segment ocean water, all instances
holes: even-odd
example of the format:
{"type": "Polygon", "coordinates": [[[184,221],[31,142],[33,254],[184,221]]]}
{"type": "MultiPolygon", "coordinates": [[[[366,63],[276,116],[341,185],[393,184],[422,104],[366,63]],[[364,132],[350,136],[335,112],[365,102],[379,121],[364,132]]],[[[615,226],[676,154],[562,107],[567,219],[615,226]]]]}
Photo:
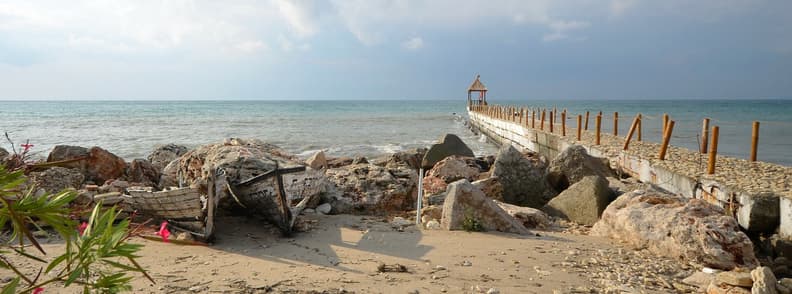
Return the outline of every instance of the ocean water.
{"type": "MultiPolygon", "coordinates": [[[[495,154],[497,148],[471,133],[465,125],[465,102],[463,98],[458,100],[406,101],[0,101],[0,132],[7,132],[17,144],[29,139],[39,156],[45,156],[54,145],[100,146],[129,160],[144,157],[158,144],[176,143],[192,147],[230,137],[257,138],[277,145],[297,155],[306,157],[320,149],[332,156],[375,156],[411,148],[428,146],[446,133],[458,134],[478,155],[495,154]]],[[[643,140],[659,141],[663,113],[668,113],[675,124],[672,145],[694,148],[699,144],[702,117],[711,117],[713,125],[720,126],[719,154],[743,158],[749,156],[752,120],[761,122],[758,154],[759,160],[792,166],[792,100],[715,100],[599,101],[591,100],[569,101],[507,100],[490,99],[490,103],[565,109],[570,113],[568,126],[574,126],[577,113],[603,111],[603,132],[611,133],[613,112],[619,112],[620,135],[625,135],[633,118],[638,111],[644,115],[643,140]]],[[[0,139],[0,146],[10,150],[8,142],[0,139]]],[[[589,125],[593,129],[593,114],[589,125]]]]}

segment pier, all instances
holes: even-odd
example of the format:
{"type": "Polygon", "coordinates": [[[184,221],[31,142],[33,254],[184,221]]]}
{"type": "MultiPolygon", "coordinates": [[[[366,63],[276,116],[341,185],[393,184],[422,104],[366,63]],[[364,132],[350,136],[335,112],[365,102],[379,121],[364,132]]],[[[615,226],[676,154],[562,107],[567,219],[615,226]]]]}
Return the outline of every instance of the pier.
{"type": "MultiPolygon", "coordinates": [[[[617,171],[676,194],[691,198],[700,198],[725,209],[727,213],[735,217],[740,225],[749,232],[773,234],[778,228],[779,235],[787,239],[792,238],[792,168],[775,164],[717,155],[717,126],[713,127],[711,135],[706,120],[702,135],[713,139],[709,142],[702,144],[702,150],[692,150],[674,146],[668,143],[673,131],[674,122],[665,117],[663,139],[660,144],[642,140],[641,127],[642,115],[622,116],[624,120],[632,123],[627,134],[618,129],[618,113],[606,113],[614,123],[611,127],[602,124],[603,114],[591,113],[572,114],[552,109],[538,109],[527,107],[490,105],[486,100],[486,88],[478,77],[468,90],[468,114],[471,127],[485,135],[498,144],[510,144],[521,149],[536,152],[550,159],[571,145],[581,145],[593,156],[609,159],[611,166],[617,171]],[[471,93],[480,92],[478,99],[474,99],[471,93]]],[[[758,124],[754,124],[754,146],[758,130],[758,124]]],[[[750,157],[755,158],[755,145],[750,157]]]]}

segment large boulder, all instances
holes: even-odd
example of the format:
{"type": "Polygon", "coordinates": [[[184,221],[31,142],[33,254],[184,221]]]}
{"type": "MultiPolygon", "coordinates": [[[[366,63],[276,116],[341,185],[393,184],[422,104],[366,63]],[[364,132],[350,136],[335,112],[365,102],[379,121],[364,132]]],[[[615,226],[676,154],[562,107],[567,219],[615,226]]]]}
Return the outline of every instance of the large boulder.
{"type": "Polygon", "coordinates": [[[448,184],[461,179],[468,179],[469,181],[473,181],[479,176],[479,168],[471,165],[473,158],[466,158],[458,156],[450,156],[436,163],[432,169],[427,174],[424,178],[424,191],[428,194],[435,194],[446,190],[448,184]]]}
{"type": "Polygon", "coordinates": [[[484,192],[485,195],[489,198],[500,201],[503,201],[503,186],[497,177],[489,177],[489,178],[478,180],[473,182],[472,184],[484,192]]]}
{"type": "Polygon", "coordinates": [[[590,156],[584,147],[579,145],[572,145],[563,151],[555,158],[551,161],[547,170],[547,180],[552,187],[557,191],[562,191],[571,185],[581,180],[586,176],[595,175],[606,177],[616,177],[615,173],[610,167],[608,159],[590,156]]]}
{"type": "Polygon", "coordinates": [[[146,159],[134,159],[129,165],[126,172],[126,180],[130,182],[137,183],[143,186],[156,186],[159,180],[160,176],[160,171],[155,167],[146,159]]]}
{"type": "Polygon", "coordinates": [[[440,142],[431,146],[426,152],[421,162],[421,166],[425,169],[430,169],[438,162],[452,155],[457,155],[467,157],[474,157],[474,153],[458,136],[451,134],[446,134],[441,138],[440,142]]]}
{"type": "Polygon", "coordinates": [[[607,207],[599,220],[591,230],[591,235],[607,237],[621,241],[634,248],[645,249],[659,255],[695,262],[711,268],[730,270],[737,267],[752,268],[758,264],[751,241],[740,229],[734,218],[725,214],[723,210],[700,199],[689,199],[656,191],[644,190],[637,190],[622,195],[607,207]]]}
{"type": "Polygon", "coordinates": [[[552,216],[562,217],[579,224],[586,225],[593,225],[598,221],[600,216],[612,199],[613,191],[609,188],[609,184],[607,180],[599,176],[588,176],[574,184],[554,198],[542,209],[552,216]]]}
{"type": "Polygon", "coordinates": [[[50,193],[57,193],[67,188],[79,189],[86,178],[79,169],[74,169],[59,167],[53,167],[40,172],[31,172],[30,177],[31,181],[37,188],[41,188],[50,193]]]}
{"type": "Polygon", "coordinates": [[[521,206],[527,206],[536,208],[540,208],[546,204],[555,194],[548,186],[544,177],[547,164],[541,157],[534,154],[525,155],[510,145],[505,145],[499,151],[492,168],[491,173],[492,177],[497,177],[503,189],[502,196],[504,202],[521,206]]]}
{"type": "Polygon", "coordinates": [[[391,166],[406,165],[413,169],[418,170],[421,166],[421,161],[427,151],[427,148],[416,148],[412,149],[403,151],[399,151],[395,153],[383,156],[373,160],[372,161],[373,164],[383,166],[391,166]]]}
{"type": "Polygon", "coordinates": [[[417,198],[417,183],[418,175],[413,169],[406,165],[391,167],[386,167],[369,164],[355,164],[326,170],[325,174],[328,183],[328,187],[323,195],[323,201],[330,203],[333,209],[332,213],[349,213],[378,214],[393,211],[400,211],[411,208],[417,198]]]}
{"type": "Polygon", "coordinates": [[[92,181],[99,184],[111,179],[117,179],[124,175],[126,170],[127,164],[123,159],[108,151],[96,146],[89,149],[77,146],[58,145],[53,148],[47,159],[47,162],[61,162],[56,165],[68,168],[77,168],[81,170],[88,181],[92,181]]]}
{"type": "Polygon", "coordinates": [[[470,229],[470,224],[475,223],[484,230],[491,231],[496,231],[521,234],[526,234],[530,233],[521,222],[512,217],[493,200],[485,196],[483,192],[472,185],[469,181],[463,179],[449,185],[448,190],[448,194],[443,205],[442,217],[440,222],[441,228],[448,230],[457,230],[470,229]]]}
{"type": "Polygon", "coordinates": [[[184,146],[173,144],[169,144],[165,145],[161,145],[156,147],[147,158],[151,164],[157,171],[161,171],[171,162],[187,152],[188,148],[184,146]]]}

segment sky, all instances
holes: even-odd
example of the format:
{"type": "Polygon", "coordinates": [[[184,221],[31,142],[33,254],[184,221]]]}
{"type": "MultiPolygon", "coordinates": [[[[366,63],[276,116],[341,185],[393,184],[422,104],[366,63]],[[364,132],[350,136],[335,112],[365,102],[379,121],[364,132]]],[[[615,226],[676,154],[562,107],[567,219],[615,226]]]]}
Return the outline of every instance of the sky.
{"type": "Polygon", "coordinates": [[[512,99],[792,99],[792,1],[782,0],[564,0],[467,1],[463,0],[332,0],[324,1],[250,0],[206,1],[33,0],[15,1],[0,0],[0,100],[57,99],[99,100],[308,99],[465,99],[467,87],[478,73],[489,89],[489,97],[512,99]]]}

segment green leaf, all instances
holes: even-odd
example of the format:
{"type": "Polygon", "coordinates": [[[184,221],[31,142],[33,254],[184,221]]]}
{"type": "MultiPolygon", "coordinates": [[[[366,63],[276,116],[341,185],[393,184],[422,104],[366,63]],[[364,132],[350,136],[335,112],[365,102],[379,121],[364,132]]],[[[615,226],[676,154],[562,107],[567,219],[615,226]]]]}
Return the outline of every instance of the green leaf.
{"type": "Polygon", "coordinates": [[[13,279],[7,285],[3,287],[2,292],[0,292],[0,294],[15,294],[20,281],[20,277],[17,277],[13,279]]]}
{"type": "Polygon", "coordinates": [[[75,268],[68,277],[64,284],[65,286],[69,286],[72,283],[78,278],[80,277],[81,273],[81,268],[75,268]]]}

